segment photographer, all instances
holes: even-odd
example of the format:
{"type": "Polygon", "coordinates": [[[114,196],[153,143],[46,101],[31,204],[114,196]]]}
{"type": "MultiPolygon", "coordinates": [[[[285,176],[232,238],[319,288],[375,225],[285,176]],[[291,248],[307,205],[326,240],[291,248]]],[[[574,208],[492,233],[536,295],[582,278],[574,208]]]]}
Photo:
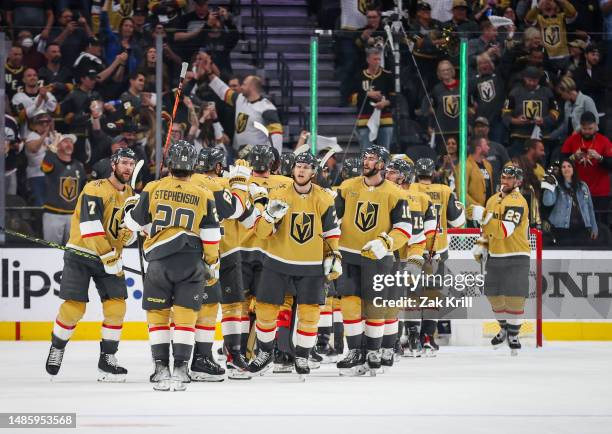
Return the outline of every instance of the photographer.
{"type": "Polygon", "coordinates": [[[86,47],[89,38],[94,37],[94,34],[84,17],[72,12],[69,8],[62,10],[57,19],[59,26],[52,29],[49,36],[49,41],[60,45],[62,57],[62,65],[68,67],[72,67],[80,52],[86,47]]]}
{"type": "Polygon", "coordinates": [[[355,44],[357,48],[358,56],[357,67],[359,68],[367,66],[366,64],[367,50],[372,45],[372,41],[380,37],[383,41],[386,37],[386,33],[384,29],[384,24],[382,20],[381,10],[377,7],[373,6],[369,6],[366,11],[367,25],[358,31],[358,35],[355,40],[355,44]]]}
{"type": "Polygon", "coordinates": [[[548,221],[552,227],[553,238],[552,243],[561,246],[582,246],[591,244],[590,240],[595,240],[598,236],[598,226],[596,221],[592,199],[588,186],[580,178],[571,160],[565,158],[561,164],[561,176],[556,176],[548,172],[541,184],[543,195],[542,201],[545,206],[553,207],[548,217],[548,221]]]}

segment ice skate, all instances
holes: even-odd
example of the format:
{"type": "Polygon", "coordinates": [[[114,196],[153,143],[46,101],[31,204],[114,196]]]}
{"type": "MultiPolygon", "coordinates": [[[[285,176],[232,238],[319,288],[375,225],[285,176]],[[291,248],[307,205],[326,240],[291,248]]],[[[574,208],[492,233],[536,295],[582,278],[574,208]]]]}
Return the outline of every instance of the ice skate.
{"type": "Polygon", "coordinates": [[[150,380],[153,384],[153,389],[159,391],[170,391],[170,376],[171,378],[168,362],[160,360],[155,360],[155,372],[151,375],[150,380]]]}
{"type": "Polygon", "coordinates": [[[51,345],[46,363],[46,369],[47,373],[53,376],[57,375],[61,366],[65,349],[66,348],[59,348],[51,345]]]}
{"type": "Polygon", "coordinates": [[[322,361],[323,359],[324,358],[313,349],[312,348],[310,352],[308,360],[308,364],[310,369],[319,369],[322,361]]]}
{"type": "Polygon", "coordinates": [[[518,354],[518,350],[522,349],[521,348],[521,344],[519,340],[518,335],[510,336],[509,334],[508,339],[508,344],[511,351],[511,356],[517,356],[518,354]]]}
{"type": "Polygon", "coordinates": [[[381,367],[381,358],[380,351],[376,350],[368,350],[366,357],[366,366],[371,376],[376,376],[377,372],[381,367]]]}
{"type": "Polygon", "coordinates": [[[497,350],[498,349],[506,342],[507,338],[507,332],[505,328],[501,328],[497,335],[492,338],[491,343],[493,347],[493,349],[497,350]]]}
{"type": "Polygon", "coordinates": [[[274,374],[283,373],[290,373],[293,371],[294,363],[294,359],[292,355],[286,352],[276,349],[275,349],[274,353],[273,372],[274,374]]]}
{"type": "Polygon", "coordinates": [[[364,375],[367,369],[364,367],[365,359],[363,353],[361,349],[351,349],[343,360],[339,361],[336,365],[339,370],[340,376],[357,376],[364,375]]]}
{"type": "Polygon", "coordinates": [[[433,336],[425,334],[423,337],[422,349],[424,357],[436,357],[439,347],[436,343],[433,336]]]}
{"type": "Polygon", "coordinates": [[[309,360],[305,358],[301,357],[295,357],[295,368],[296,372],[298,375],[298,379],[301,381],[305,381],[304,375],[306,375],[310,374],[309,360]]]}
{"type": "Polygon", "coordinates": [[[263,350],[259,350],[255,359],[248,365],[249,371],[252,376],[264,375],[272,366],[273,356],[272,352],[265,351],[263,350]]]}
{"type": "Polygon", "coordinates": [[[338,354],[334,348],[328,344],[324,346],[317,346],[315,349],[316,353],[321,357],[321,364],[329,364],[336,363],[338,359],[338,354]]]}
{"type": "Polygon", "coordinates": [[[383,368],[383,372],[385,372],[388,368],[392,367],[394,363],[395,357],[394,349],[392,348],[383,348],[382,350],[381,361],[380,363],[383,368]]]}
{"type": "Polygon", "coordinates": [[[175,360],[173,369],[172,374],[170,379],[171,387],[173,391],[185,391],[187,386],[186,386],[190,381],[188,373],[188,361],[177,361],[175,360]]]}
{"type": "Polygon", "coordinates": [[[128,371],[124,368],[119,365],[117,360],[114,354],[109,354],[101,352],[100,355],[98,365],[98,370],[99,374],[98,379],[99,382],[125,382],[126,376],[128,371]]]}
{"type": "Polygon", "coordinates": [[[227,357],[226,367],[227,369],[228,379],[239,380],[247,380],[251,379],[248,364],[243,354],[239,352],[230,352],[227,357]]]}
{"type": "Polygon", "coordinates": [[[393,351],[394,351],[394,361],[399,362],[404,355],[405,353],[403,346],[401,344],[400,340],[398,339],[395,344],[393,351]]]}
{"type": "Polygon", "coordinates": [[[201,382],[220,382],[225,380],[225,371],[211,356],[199,355],[192,361],[190,377],[192,381],[201,382]]]}
{"type": "Polygon", "coordinates": [[[412,331],[409,333],[407,350],[404,355],[406,357],[410,357],[414,358],[421,357],[422,353],[422,347],[419,335],[417,331],[412,331]]]}

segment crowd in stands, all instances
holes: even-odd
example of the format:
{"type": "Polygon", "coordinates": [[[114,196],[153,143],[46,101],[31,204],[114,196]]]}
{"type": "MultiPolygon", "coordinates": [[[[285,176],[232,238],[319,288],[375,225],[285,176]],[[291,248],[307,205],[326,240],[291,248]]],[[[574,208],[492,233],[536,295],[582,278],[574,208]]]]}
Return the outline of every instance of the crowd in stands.
{"type": "MultiPolygon", "coordinates": [[[[438,182],[448,183],[459,192],[459,39],[467,37],[469,128],[466,195],[469,203],[482,205],[497,189],[502,166],[513,162],[524,170],[523,192],[531,205],[530,225],[543,229],[549,245],[611,245],[609,226],[612,147],[610,140],[612,104],[612,0],[406,0],[401,14],[394,14],[394,1],[308,0],[308,6],[316,26],[333,30],[336,71],[342,105],[354,105],[357,116],[354,141],[362,148],[373,142],[414,159],[429,157],[437,163],[438,182]],[[394,57],[385,27],[391,28],[400,53],[400,81],[396,88],[394,57]]],[[[116,148],[131,147],[146,164],[141,183],[155,178],[156,131],[160,127],[164,143],[183,61],[190,64],[170,135],[171,140],[186,138],[200,147],[224,147],[229,164],[244,143],[269,140],[236,114],[236,105],[243,104],[269,128],[271,144],[279,151],[297,146],[282,140],[283,129],[274,105],[265,98],[266,80],[258,76],[236,77],[230,55],[242,37],[242,29],[237,27],[233,7],[238,2],[197,0],[17,0],[0,2],[0,25],[6,36],[5,182],[8,207],[44,207],[46,214],[71,214],[78,192],[88,179],[106,177],[110,170],[109,157],[116,148]],[[159,54],[163,55],[161,95],[156,92],[156,65],[159,54]],[[164,124],[156,125],[156,108],[161,105],[164,124]],[[157,36],[161,35],[163,54],[156,51],[157,36]]],[[[34,217],[21,213],[12,223],[18,229],[44,233],[34,217]]],[[[327,160],[327,173],[340,173],[342,154],[327,160]]]]}

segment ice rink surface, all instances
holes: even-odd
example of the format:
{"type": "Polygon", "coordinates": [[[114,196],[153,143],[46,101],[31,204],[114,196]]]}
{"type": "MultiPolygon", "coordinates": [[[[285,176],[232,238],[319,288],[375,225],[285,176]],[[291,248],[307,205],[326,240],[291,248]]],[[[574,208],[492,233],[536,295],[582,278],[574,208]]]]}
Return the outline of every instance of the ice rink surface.
{"type": "Polygon", "coordinates": [[[560,433],[612,433],[612,343],[547,343],[543,349],[524,348],[518,357],[511,358],[507,349],[494,350],[484,347],[442,347],[438,357],[427,359],[403,359],[391,371],[376,377],[340,378],[334,365],[324,365],[301,384],[292,374],[273,374],[247,381],[225,381],[221,383],[191,383],[186,392],[154,392],[148,382],[151,367],[149,347],[146,342],[129,341],[121,343],[118,358],[129,371],[127,382],[122,384],[97,383],[98,342],[69,342],[60,374],[52,383],[43,368],[49,345],[45,342],[0,342],[4,370],[0,370],[0,412],[77,412],[77,429],[38,430],[0,430],[0,434],[7,432],[24,433],[28,432],[145,433],[276,433],[280,434],[325,433],[487,433],[537,434],[560,433]]]}

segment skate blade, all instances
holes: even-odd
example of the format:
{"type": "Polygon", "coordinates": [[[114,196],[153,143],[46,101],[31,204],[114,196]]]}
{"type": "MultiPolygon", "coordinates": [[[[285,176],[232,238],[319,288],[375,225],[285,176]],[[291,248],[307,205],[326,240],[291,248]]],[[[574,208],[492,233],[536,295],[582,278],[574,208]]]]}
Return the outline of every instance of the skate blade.
{"type": "Polygon", "coordinates": [[[249,373],[245,371],[231,372],[231,370],[228,374],[228,379],[233,380],[251,380],[252,378],[249,374],[249,373]]]}
{"type": "Polygon", "coordinates": [[[492,346],[493,350],[497,350],[503,347],[504,345],[503,341],[502,343],[498,344],[492,344],[492,346]]]}
{"type": "Polygon", "coordinates": [[[101,371],[99,371],[98,379],[97,380],[98,382],[115,383],[122,383],[126,381],[126,374],[116,374],[108,373],[101,371]]]}
{"type": "Polygon", "coordinates": [[[340,376],[354,377],[355,376],[364,376],[368,369],[363,366],[355,366],[357,367],[349,368],[343,368],[339,369],[339,372],[340,376]]]}
{"type": "Polygon", "coordinates": [[[292,373],[293,371],[293,366],[275,365],[274,364],[273,371],[271,371],[275,374],[279,374],[292,373]]]}
{"type": "Polygon", "coordinates": [[[321,365],[321,363],[320,362],[310,361],[309,359],[308,364],[309,368],[312,369],[319,369],[321,365]]]}
{"type": "Polygon", "coordinates": [[[321,362],[321,364],[332,364],[337,363],[338,359],[336,356],[327,356],[326,358],[325,356],[321,362]]]}
{"type": "Polygon", "coordinates": [[[185,391],[187,387],[185,382],[178,380],[170,380],[172,392],[173,391],[185,391]]]}
{"type": "Polygon", "coordinates": [[[269,364],[260,371],[256,372],[249,372],[250,377],[254,377],[263,376],[269,371],[272,369],[272,364],[269,364]]]}
{"type": "Polygon", "coordinates": [[[423,355],[424,357],[429,358],[433,358],[437,356],[436,351],[430,349],[428,350],[424,350],[423,355]]]}
{"type": "Polygon", "coordinates": [[[306,379],[305,380],[305,375],[303,374],[298,374],[298,377],[297,378],[298,382],[305,383],[306,379]]]}
{"type": "Polygon", "coordinates": [[[170,384],[170,380],[166,380],[161,380],[157,382],[153,383],[153,389],[157,391],[169,391],[171,386],[170,384]]]}
{"type": "Polygon", "coordinates": [[[224,381],[225,377],[224,375],[215,375],[204,373],[199,372],[191,371],[190,376],[191,381],[198,382],[220,382],[224,381]]]}
{"type": "Polygon", "coordinates": [[[518,354],[518,349],[511,349],[510,355],[513,357],[514,357],[518,356],[519,352],[518,354]]]}

